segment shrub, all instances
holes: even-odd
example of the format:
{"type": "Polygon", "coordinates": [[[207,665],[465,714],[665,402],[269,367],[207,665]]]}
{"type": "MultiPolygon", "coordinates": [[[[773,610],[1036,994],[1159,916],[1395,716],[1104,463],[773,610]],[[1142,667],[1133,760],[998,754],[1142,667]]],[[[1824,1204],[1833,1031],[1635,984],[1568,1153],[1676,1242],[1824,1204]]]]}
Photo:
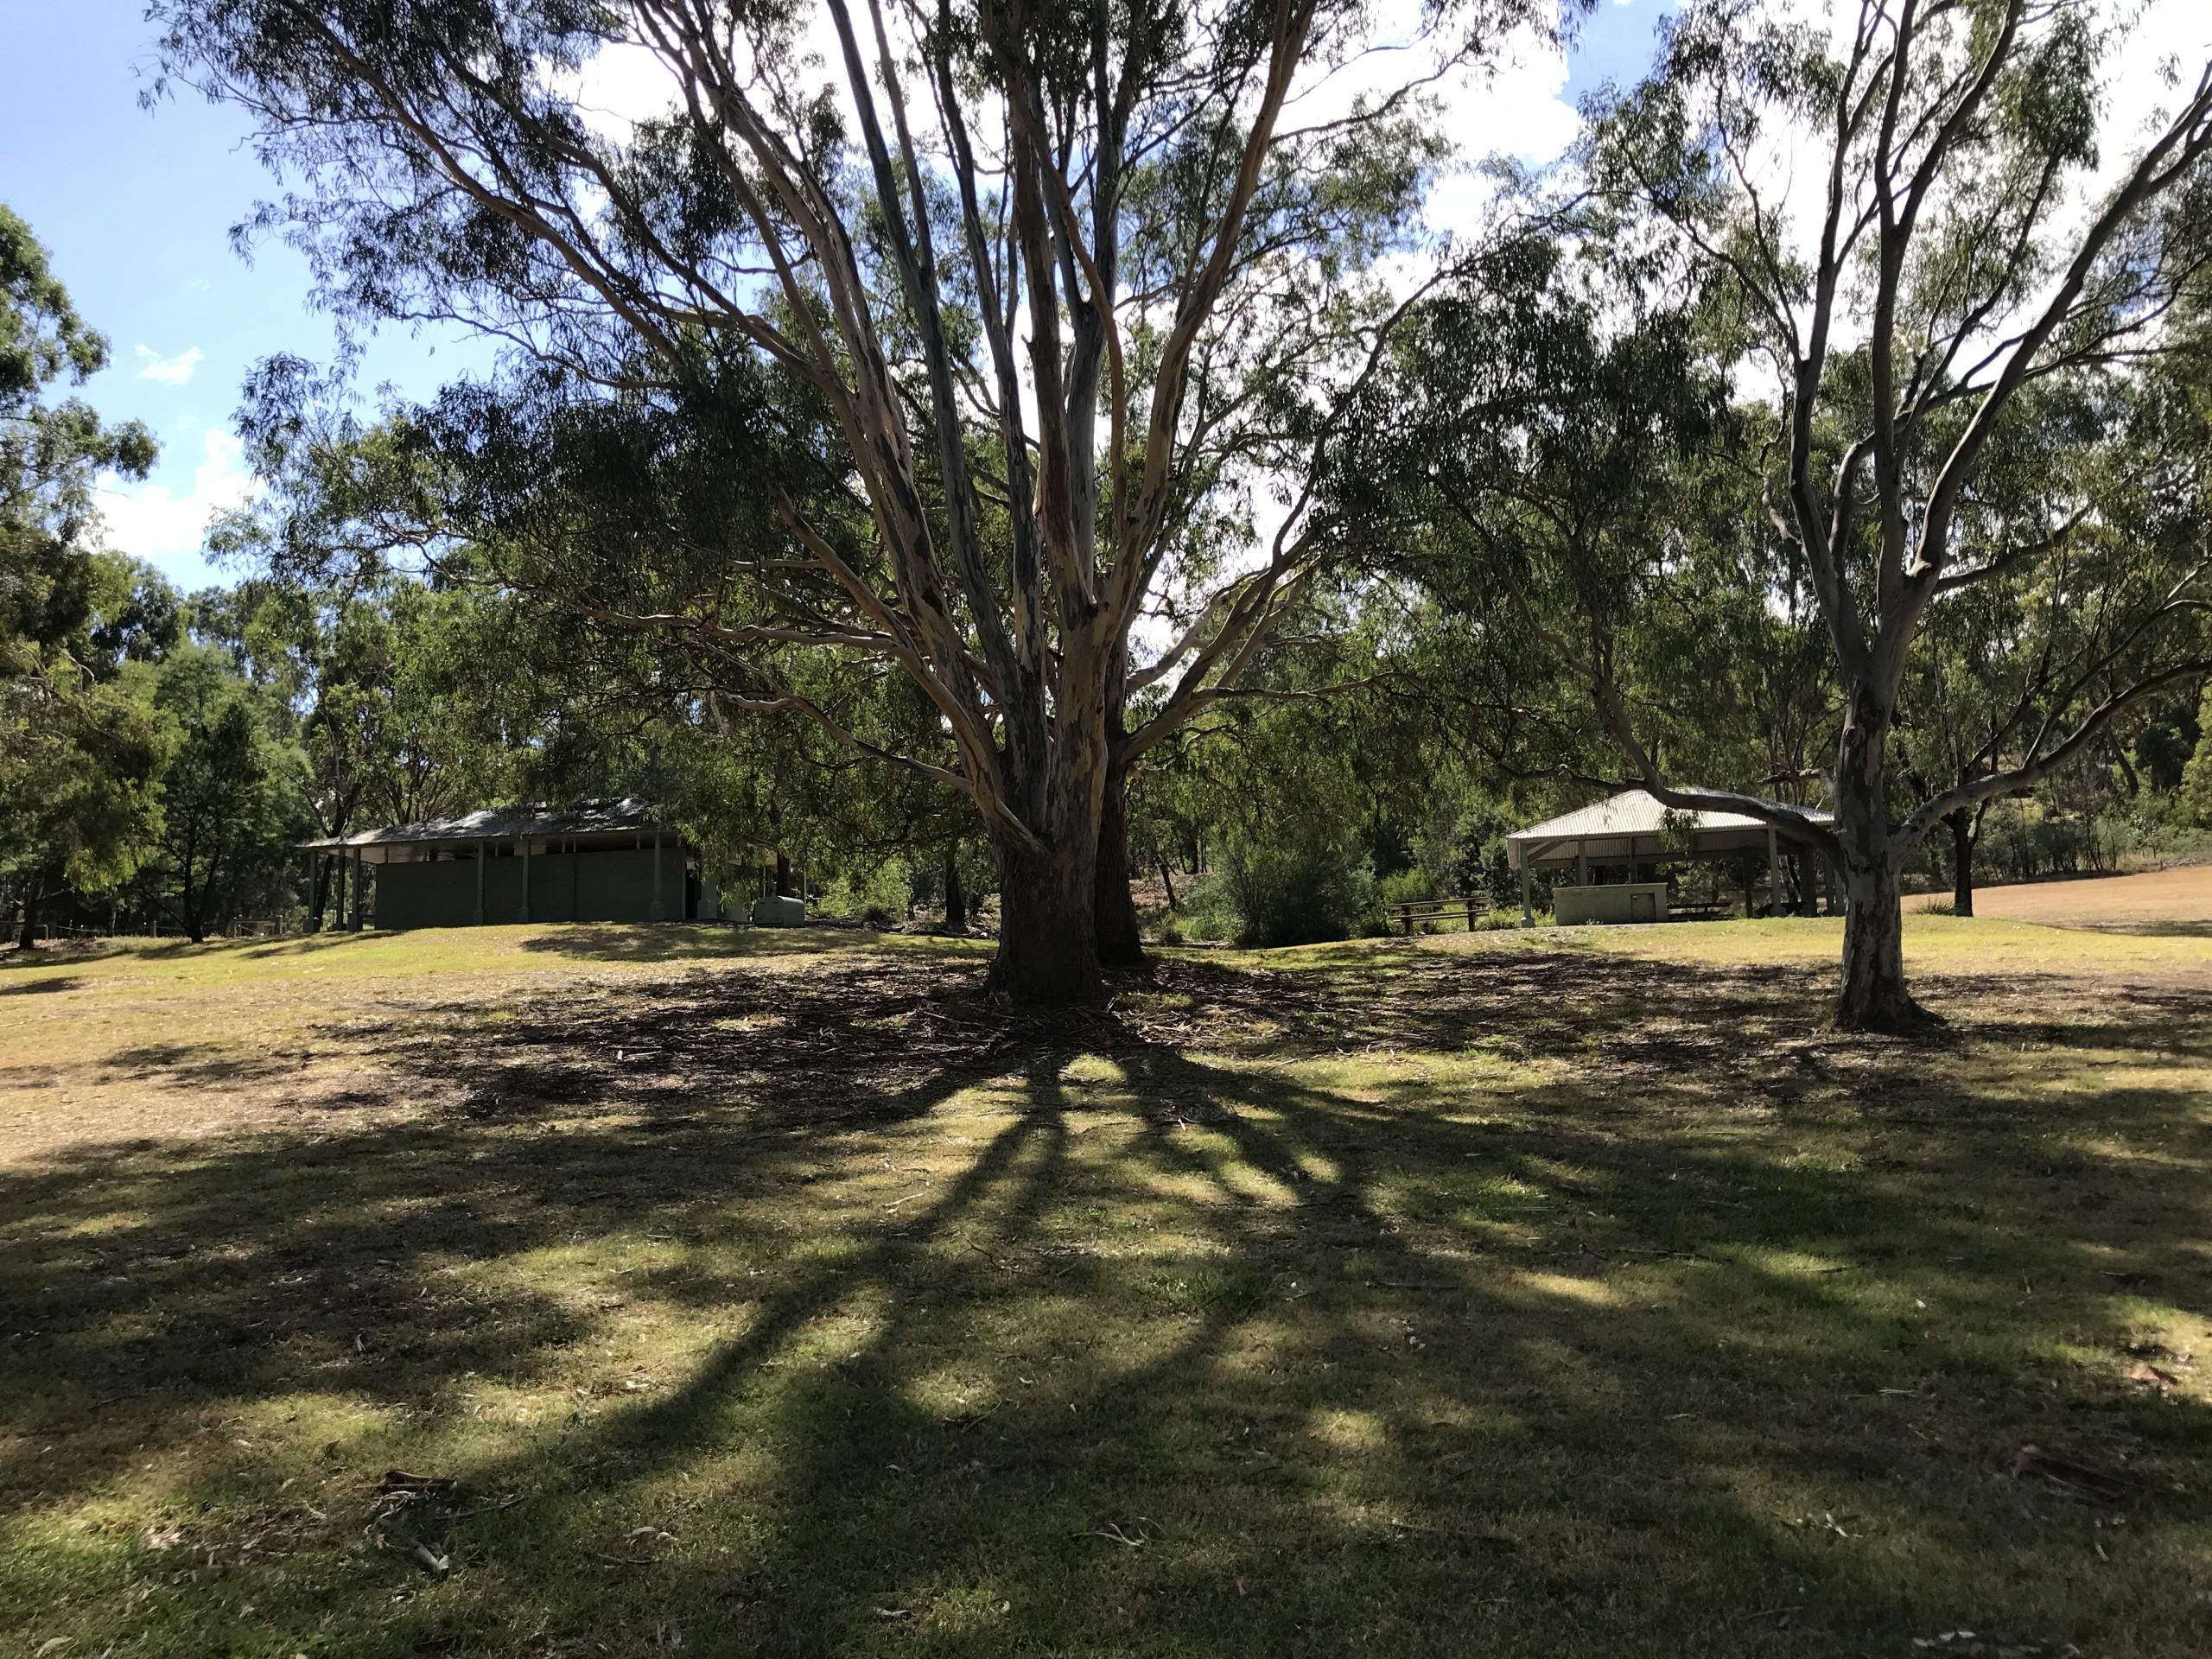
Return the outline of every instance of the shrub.
{"type": "Polygon", "coordinates": [[[1241,945],[1274,946],[1344,939],[1379,918],[1373,880],[1367,864],[1351,848],[1348,840],[1325,825],[1285,827],[1271,836],[1239,837],[1227,848],[1220,874],[1206,895],[1234,918],[1233,935],[1241,945]]]}
{"type": "Polygon", "coordinates": [[[1439,893],[1435,883],[1426,870],[1415,868],[1396,873],[1376,882],[1375,887],[1376,900],[1384,905],[1423,901],[1446,895],[1439,893]]]}
{"type": "Polygon", "coordinates": [[[825,917],[861,918],[869,926],[881,928],[897,925],[906,918],[913,884],[911,868],[904,859],[893,857],[872,868],[841,874],[824,885],[814,899],[815,913],[825,917]]]}

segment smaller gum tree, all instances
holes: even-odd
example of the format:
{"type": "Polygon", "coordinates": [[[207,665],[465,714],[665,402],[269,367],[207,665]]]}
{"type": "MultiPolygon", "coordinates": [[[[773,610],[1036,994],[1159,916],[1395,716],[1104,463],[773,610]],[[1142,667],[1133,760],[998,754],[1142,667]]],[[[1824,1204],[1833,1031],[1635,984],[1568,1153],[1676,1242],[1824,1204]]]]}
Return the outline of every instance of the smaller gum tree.
{"type": "Polygon", "coordinates": [[[1598,193],[1642,211],[1732,293],[1749,330],[1739,375],[1746,390],[1770,371],[1776,397],[1765,512],[1790,565],[1804,573],[1827,636],[1841,707],[1828,783],[1833,823],[1758,794],[1683,786],[1669,780],[1637,734],[1626,702],[1597,683],[1599,710],[1635,780],[1670,806],[1732,809],[1787,827],[1829,856],[1841,874],[1847,919],[1836,1021],[1847,1028],[1902,1029],[1928,1018],[1905,987],[1899,883],[1904,862],[1932,827],[1990,798],[2024,791],[2084,751],[2121,709],[2205,672],[2202,472],[2177,480],[2162,504],[2199,552],[2174,572],[2127,652],[2100,664],[2063,711],[1892,819],[1887,766],[1915,651],[1933,607],[2039,564],[2056,582],[2076,530],[2122,518],[2113,495],[2071,489],[2061,469],[2010,517],[1988,510],[1989,462],[2039,383],[2099,383],[2117,407],[2161,359],[2192,349],[2212,254],[2212,60],[2169,60],[2163,109],[2115,108],[2102,79],[2126,35],[2121,9],[2000,0],[1859,0],[1833,29],[1773,18],[1747,0],[1696,0],[1671,26],[1653,78],[1600,109],[1585,159],[1598,193]]]}

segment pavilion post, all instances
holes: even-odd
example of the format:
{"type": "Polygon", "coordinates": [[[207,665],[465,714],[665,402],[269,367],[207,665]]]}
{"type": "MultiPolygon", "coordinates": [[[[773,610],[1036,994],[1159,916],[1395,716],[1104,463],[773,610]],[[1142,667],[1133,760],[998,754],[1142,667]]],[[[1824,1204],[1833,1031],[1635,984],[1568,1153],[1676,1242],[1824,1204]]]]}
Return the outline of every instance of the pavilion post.
{"type": "Polygon", "coordinates": [[[656,923],[665,919],[665,907],[664,897],[662,835],[656,829],[652,842],[652,890],[648,918],[656,923]]]}
{"type": "Polygon", "coordinates": [[[476,925],[483,925],[486,921],[486,876],[487,873],[486,844],[480,841],[477,843],[475,906],[474,918],[476,925]]]}
{"type": "Polygon", "coordinates": [[[357,847],[353,854],[351,908],[349,912],[348,931],[357,932],[362,930],[364,908],[363,897],[365,868],[362,850],[357,847]]]}
{"type": "Polygon", "coordinates": [[[1528,851],[1524,849],[1520,872],[1523,915],[1522,926],[1531,928],[1534,925],[1532,901],[1532,872],[1528,851]]]}
{"type": "Polygon", "coordinates": [[[1770,884],[1767,912],[1770,917],[1783,914],[1780,864],[1777,834],[1774,826],[1769,825],[1766,831],[1770,884]]]}
{"type": "Polygon", "coordinates": [[[521,892],[519,903],[518,921],[526,925],[530,920],[530,863],[531,844],[529,836],[525,836],[519,838],[519,855],[521,861],[521,892]]]}

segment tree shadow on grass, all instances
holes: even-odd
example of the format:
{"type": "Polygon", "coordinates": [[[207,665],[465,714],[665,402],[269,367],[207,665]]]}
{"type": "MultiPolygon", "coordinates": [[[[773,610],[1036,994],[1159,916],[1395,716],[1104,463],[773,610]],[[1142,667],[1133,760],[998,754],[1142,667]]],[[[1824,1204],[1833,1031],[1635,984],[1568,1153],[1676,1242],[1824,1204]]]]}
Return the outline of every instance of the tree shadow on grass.
{"type": "Polygon", "coordinates": [[[587,924],[550,928],[522,940],[524,951],[585,960],[653,962],[692,959],[721,961],[822,956],[827,957],[939,950],[956,955],[988,950],[990,943],[822,925],[782,928],[727,923],[587,924]]]}
{"type": "Polygon", "coordinates": [[[80,988],[85,982],[81,976],[63,975],[56,976],[14,984],[0,984],[0,995],[39,994],[73,990],[80,988]]]}
{"type": "MultiPolygon", "coordinates": [[[[10,1542],[0,1580],[33,1634],[207,1652],[232,1627],[331,1652],[1258,1652],[1864,1654],[1960,1627],[2126,1653],[2185,1653],[2202,1517],[2171,1486],[2212,1436],[2204,1410],[2123,1380],[2156,1309],[2121,1274],[2201,1306],[2203,1268],[2170,1247],[2203,1212],[2199,1163],[2127,1150],[2202,1136],[2201,1099],[2185,1082],[2112,1090],[2033,1116],[1969,1044],[1837,1046],[1817,1033],[1818,996],[1785,976],[1538,957],[1431,961],[1343,979],[1171,963],[1122,986],[1113,1012],[1043,1021],[993,1014],[968,969],[845,965],[797,983],[741,971],[541,1001],[371,1051],[445,1106],[371,1133],[90,1154],[0,1183],[0,1301],[25,1322],[0,1347],[11,1436],[0,1443],[10,1542]],[[2128,1473],[2127,1528],[2002,1472],[2031,1440],[2128,1473]],[[458,1477],[453,1497],[393,1510],[373,1489],[389,1465],[458,1477]],[[453,1565],[432,1579],[406,1553],[418,1540],[453,1565]]],[[[2202,1052],[2202,1012],[2109,1010],[2037,1009],[2036,1040],[2084,1052],[2202,1052]]]]}

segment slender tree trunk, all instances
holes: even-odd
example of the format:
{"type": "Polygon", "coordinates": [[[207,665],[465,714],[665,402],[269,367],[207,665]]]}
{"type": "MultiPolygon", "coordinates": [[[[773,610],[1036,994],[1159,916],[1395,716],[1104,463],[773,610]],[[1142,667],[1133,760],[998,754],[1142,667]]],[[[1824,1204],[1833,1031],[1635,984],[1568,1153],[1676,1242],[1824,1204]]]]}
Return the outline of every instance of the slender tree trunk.
{"type": "Polygon", "coordinates": [[[1126,780],[1117,768],[1109,773],[1101,814],[1096,867],[1096,925],[1099,960],[1106,967],[1134,967],[1144,962],[1141,938],[1130,886],[1126,820],[1126,780]]]}
{"type": "Polygon", "coordinates": [[[1173,883],[1170,861],[1164,851],[1158,855],[1158,861],[1165,888],[1167,905],[1171,913],[1179,908],[1173,883]]]}
{"type": "Polygon", "coordinates": [[[775,854],[775,893],[777,896],[792,896],[794,891],[791,868],[788,855],[779,848],[775,854]]]}
{"type": "Polygon", "coordinates": [[[1946,820],[1951,830],[1954,857],[1954,907],[1955,915],[1969,918],[1974,914],[1973,859],[1977,838],[1971,812],[1963,810],[1948,815],[1946,820]]]}
{"type": "Polygon", "coordinates": [[[27,888],[22,904],[22,921],[18,938],[19,951],[30,951],[36,944],[35,923],[38,893],[27,888]]]}
{"type": "Polygon", "coordinates": [[[944,926],[948,932],[964,935],[968,928],[968,917],[964,893],[959,873],[957,849],[957,845],[944,853],[944,926]]]}
{"type": "Polygon", "coordinates": [[[1906,989],[1902,959],[1902,907],[1895,840],[1884,809],[1880,772],[1881,741],[1889,722],[1858,706],[1871,701],[1861,692],[1846,723],[1837,770],[1834,827],[1840,841],[1846,922],[1840,988],[1833,1019],[1840,1028],[1858,1031],[1902,1031],[1924,1027],[1930,1019],[1906,989]]]}

